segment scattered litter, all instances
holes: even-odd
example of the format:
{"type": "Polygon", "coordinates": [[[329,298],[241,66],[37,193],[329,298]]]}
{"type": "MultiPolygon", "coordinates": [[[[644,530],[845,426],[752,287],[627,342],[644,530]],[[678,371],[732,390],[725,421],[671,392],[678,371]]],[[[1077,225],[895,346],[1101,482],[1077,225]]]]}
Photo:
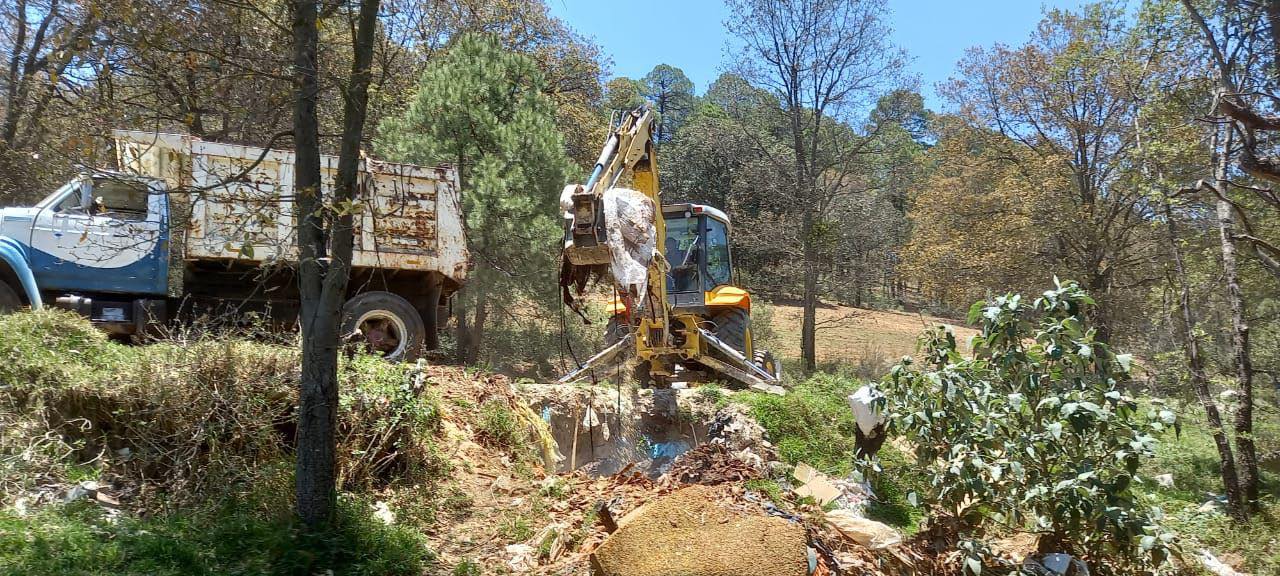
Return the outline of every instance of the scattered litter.
{"type": "Polygon", "coordinates": [[[825,513],[825,519],[844,537],[863,546],[873,549],[884,549],[898,544],[902,542],[901,534],[895,529],[880,522],[865,518],[855,511],[838,509],[825,513]]]}
{"type": "Polygon", "coordinates": [[[391,525],[395,523],[395,516],[385,501],[377,501],[373,506],[375,517],[387,525],[391,525]]]}
{"type": "Polygon", "coordinates": [[[1023,562],[1022,569],[1026,572],[1038,576],[1089,576],[1090,572],[1086,564],[1082,561],[1068,554],[1058,553],[1047,553],[1028,557],[1023,562]]]}
{"type": "Polygon", "coordinates": [[[748,449],[733,452],[724,444],[712,443],[701,445],[686,452],[672,462],[670,468],[659,481],[661,485],[684,484],[703,484],[710,485],[731,482],[739,482],[764,477],[760,458],[748,449]]]}
{"type": "Polygon", "coordinates": [[[564,553],[565,549],[563,535],[566,528],[564,524],[558,523],[553,523],[543,528],[535,537],[534,540],[538,544],[537,548],[541,556],[540,560],[544,560],[548,562],[554,562],[564,553]]]}
{"type": "Polygon", "coordinates": [[[793,475],[799,484],[793,491],[797,496],[813,498],[818,504],[824,507],[843,495],[840,488],[835,485],[829,477],[804,463],[797,463],[793,475]]]}
{"type": "Polygon", "coordinates": [[[505,546],[505,550],[509,558],[506,565],[513,571],[519,573],[526,573],[531,571],[537,567],[536,549],[529,545],[525,544],[513,544],[505,546]]]}
{"type": "Polygon", "coordinates": [[[1167,488],[1171,488],[1174,486],[1174,482],[1173,475],[1169,473],[1154,476],[1153,478],[1160,487],[1167,488]]]}
{"type": "Polygon", "coordinates": [[[847,397],[847,401],[855,417],[858,426],[862,433],[868,436],[876,436],[878,427],[885,423],[885,419],[873,403],[884,396],[870,386],[864,385],[847,397]]]}
{"type": "Polygon", "coordinates": [[[1217,576],[1249,576],[1248,574],[1238,571],[1218,558],[1208,550],[1202,549],[1199,556],[1201,562],[1207,570],[1217,576]]]}
{"type": "Polygon", "coordinates": [[[1208,500],[1197,508],[1197,512],[1205,514],[1209,514],[1219,512],[1221,511],[1221,504],[1216,500],[1208,500]]]}

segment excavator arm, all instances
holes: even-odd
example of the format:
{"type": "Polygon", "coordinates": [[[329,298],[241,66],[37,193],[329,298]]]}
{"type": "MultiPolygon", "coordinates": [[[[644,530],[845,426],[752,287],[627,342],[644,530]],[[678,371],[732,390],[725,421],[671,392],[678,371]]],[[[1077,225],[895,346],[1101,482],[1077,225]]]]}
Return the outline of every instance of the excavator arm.
{"type": "Polygon", "coordinates": [[[693,362],[729,379],[771,392],[780,393],[776,375],[754,364],[752,360],[704,329],[705,319],[693,313],[674,314],[667,292],[668,263],[660,249],[667,235],[658,178],[657,153],[652,137],[655,114],[644,107],[624,114],[611,133],[585,185],[567,185],[560,197],[566,223],[560,282],[564,302],[577,311],[577,301],[593,278],[608,279],[621,303],[617,325],[625,330],[616,341],[559,381],[573,382],[594,368],[613,363],[623,351],[633,349],[651,381],[669,381],[676,376],[678,364],[693,362]]]}

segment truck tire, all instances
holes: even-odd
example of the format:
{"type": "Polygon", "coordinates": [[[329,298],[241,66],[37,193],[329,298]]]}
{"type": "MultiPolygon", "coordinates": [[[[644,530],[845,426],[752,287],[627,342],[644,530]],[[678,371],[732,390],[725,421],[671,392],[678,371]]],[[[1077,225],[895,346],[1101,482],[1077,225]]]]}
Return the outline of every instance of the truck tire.
{"type": "Polygon", "coordinates": [[[22,299],[14,289],[6,282],[0,280],[0,314],[7,314],[21,309],[22,305],[22,299]]]}
{"type": "Polygon", "coordinates": [[[372,291],[359,294],[347,301],[342,310],[342,333],[344,337],[361,342],[370,353],[381,355],[388,361],[396,362],[417,359],[421,354],[426,335],[424,323],[419,313],[409,302],[399,295],[382,291],[372,291]]]}
{"type": "Polygon", "coordinates": [[[716,314],[712,319],[714,326],[713,333],[715,337],[745,356],[747,332],[750,321],[749,313],[745,310],[740,308],[732,308],[716,314]]]}

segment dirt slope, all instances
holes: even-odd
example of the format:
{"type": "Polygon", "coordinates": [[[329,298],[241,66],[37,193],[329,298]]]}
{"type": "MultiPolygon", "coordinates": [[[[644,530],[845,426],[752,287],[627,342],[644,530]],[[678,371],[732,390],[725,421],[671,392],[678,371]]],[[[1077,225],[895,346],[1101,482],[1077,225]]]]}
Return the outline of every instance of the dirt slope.
{"type": "MultiPolygon", "coordinates": [[[[894,362],[903,355],[915,354],[917,337],[928,327],[939,323],[951,325],[963,352],[968,350],[968,340],[977,331],[946,319],[902,312],[873,310],[835,305],[825,305],[817,309],[817,358],[820,363],[844,362],[869,367],[881,368],[894,362]]],[[[772,322],[776,337],[772,344],[785,359],[799,358],[802,309],[799,305],[774,304],[772,322]]]]}

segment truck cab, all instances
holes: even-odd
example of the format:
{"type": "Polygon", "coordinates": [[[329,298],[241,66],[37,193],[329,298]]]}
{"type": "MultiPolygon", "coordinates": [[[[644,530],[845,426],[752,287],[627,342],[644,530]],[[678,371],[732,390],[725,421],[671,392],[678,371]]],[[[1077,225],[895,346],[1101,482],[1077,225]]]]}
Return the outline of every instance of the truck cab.
{"type": "Polygon", "coordinates": [[[149,322],[163,318],[169,261],[168,238],[168,199],[163,182],[135,175],[105,171],[81,173],[32,207],[0,208],[0,233],[10,250],[5,255],[7,290],[0,290],[0,307],[12,309],[24,304],[38,306],[48,300],[55,305],[76,310],[113,333],[132,334],[140,331],[149,322]],[[31,286],[17,278],[20,271],[30,275],[31,286]]]}

